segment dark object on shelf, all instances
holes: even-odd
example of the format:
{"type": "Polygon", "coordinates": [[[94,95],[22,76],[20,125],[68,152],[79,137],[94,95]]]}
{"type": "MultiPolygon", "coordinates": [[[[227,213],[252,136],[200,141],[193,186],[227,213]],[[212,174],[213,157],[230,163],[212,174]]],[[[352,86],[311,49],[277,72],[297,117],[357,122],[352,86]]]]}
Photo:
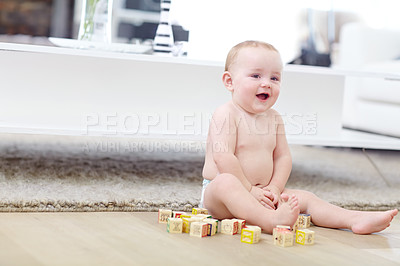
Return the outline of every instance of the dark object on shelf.
{"type": "Polygon", "coordinates": [[[319,66],[328,67],[331,65],[331,61],[330,54],[320,53],[313,49],[304,49],[304,47],[301,51],[301,55],[297,58],[290,62],[288,63],[291,64],[308,65],[319,66]]]}
{"type": "MultiPolygon", "coordinates": [[[[124,37],[128,39],[140,39],[144,40],[149,39],[154,39],[156,32],[158,24],[154,23],[144,22],[142,25],[138,26],[128,23],[120,23],[118,29],[118,37],[124,37]]],[[[189,35],[189,31],[183,30],[182,26],[176,25],[172,25],[173,33],[174,37],[174,41],[188,41],[189,35]]]]}
{"type": "Polygon", "coordinates": [[[161,11],[160,6],[160,0],[126,0],[126,2],[125,7],[128,9],[135,9],[139,10],[155,12],[159,12],[161,11]]]}

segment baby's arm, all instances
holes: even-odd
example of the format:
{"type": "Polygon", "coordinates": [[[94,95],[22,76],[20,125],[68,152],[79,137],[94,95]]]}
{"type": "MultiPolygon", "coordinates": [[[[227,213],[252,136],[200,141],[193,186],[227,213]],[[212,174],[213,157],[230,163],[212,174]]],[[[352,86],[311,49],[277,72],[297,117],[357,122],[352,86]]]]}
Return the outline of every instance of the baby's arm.
{"type": "Polygon", "coordinates": [[[225,105],[216,110],[212,118],[209,131],[209,139],[212,143],[208,146],[212,148],[212,153],[214,161],[218,169],[219,173],[228,173],[232,174],[238,178],[246,189],[250,191],[252,186],[246,177],[241,167],[238,159],[235,155],[237,132],[235,117],[230,110],[229,106],[225,105]]]}
{"type": "Polygon", "coordinates": [[[274,169],[272,177],[270,183],[264,189],[271,191],[275,196],[273,200],[274,204],[277,204],[280,199],[280,195],[284,189],[290,174],[292,167],[292,161],[289,146],[286,138],[283,120],[280,115],[276,112],[276,125],[277,129],[276,136],[276,146],[273,155],[274,169]]]}

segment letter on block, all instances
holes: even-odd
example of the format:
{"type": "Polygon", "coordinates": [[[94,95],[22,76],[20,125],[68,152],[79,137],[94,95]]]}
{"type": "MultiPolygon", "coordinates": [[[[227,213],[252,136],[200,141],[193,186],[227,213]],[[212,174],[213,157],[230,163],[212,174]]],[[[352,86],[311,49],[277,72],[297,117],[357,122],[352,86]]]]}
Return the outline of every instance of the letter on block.
{"type": "Polygon", "coordinates": [[[246,227],[246,221],[242,219],[231,219],[238,222],[238,233],[240,233],[242,229],[246,227]]]}
{"type": "Polygon", "coordinates": [[[296,243],[303,245],[310,245],[314,244],[315,232],[311,230],[307,229],[298,229],[296,233],[296,243]]]}
{"type": "Polygon", "coordinates": [[[274,228],[273,229],[273,237],[275,240],[275,237],[277,229],[283,229],[281,228],[289,230],[291,229],[290,226],[278,225],[274,228]]]}
{"type": "Polygon", "coordinates": [[[203,222],[192,222],[190,226],[190,236],[203,237],[207,236],[208,230],[208,224],[203,222]]]}
{"type": "Polygon", "coordinates": [[[218,220],[210,218],[206,218],[208,219],[205,219],[202,221],[208,224],[208,231],[207,235],[210,236],[211,236],[215,235],[218,231],[218,220]]]}
{"type": "Polygon", "coordinates": [[[261,235],[261,228],[257,226],[247,226],[247,227],[242,229],[241,234],[241,242],[246,243],[252,244],[257,243],[259,242],[261,235]]]}
{"type": "Polygon", "coordinates": [[[276,228],[275,232],[274,241],[274,245],[285,247],[293,246],[294,238],[294,233],[291,231],[287,229],[283,228],[276,228]]]}
{"type": "Polygon", "coordinates": [[[190,233],[190,227],[192,222],[195,222],[195,220],[191,218],[181,218],[183,222],[183,226],[182,231],[184,233],[190,233]]]}
{"type": "Polygon", "coordinates": [[[308,214],[299,214],[297,221],[298,228],[306,228],[310,227],[311,221],[311,216],[308,214]]]}
{"type": "Polygon", "coordinates": [[[167,225],[167,232],[172,233],[182,233],[183,224],[183,220],[180,218],[168,218],[167,225]]]}
{"type": "Polygon", "coordinates": [[[222,234],[226,234],[233,235],[238,233],[238,222],[232,219],[225,219],[221,221],[221,232],[222,234]]]}
{"type": "Polygon", "coordinates": [[[196,215],[199,214],[208,214],[208,210],[204,208],[192,208],[192,214],[196,215]]]}
{"type": "Polygon", "coordinates": [[[185,212],[177,211],[173,211],[173,213],[172,217],[175,218],[181,218],[181,215],[185,215],[186,213],[185,212]]]}
{"type": "Polygon", "coordinates": [[[167,223],[168,218],[171,217],[172,217],[172,210],[160,209],[159,208],[158,215],[158,222],[161,223],[167,223]]]}

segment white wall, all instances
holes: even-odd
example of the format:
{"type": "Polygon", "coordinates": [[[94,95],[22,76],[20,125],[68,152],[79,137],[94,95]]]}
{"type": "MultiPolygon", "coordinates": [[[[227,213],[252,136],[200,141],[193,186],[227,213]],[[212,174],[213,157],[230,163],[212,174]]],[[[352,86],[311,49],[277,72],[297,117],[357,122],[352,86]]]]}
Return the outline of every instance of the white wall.
{"type": "Polygon", "coordinates": [[[332,6],[334,10],[343,11],[350,11],[360,16],[360,17],[369,27],[376,28],[383,28],[400,29],[400,20],[398,15],[400,8],[400,0],[365,0],[361,1],[355,0],[332,0],[332,6]]]}
{"type": "Polygon", "coordinates": [[[224,61],[228,50],[234,45],[242,41],[249,39],[262,40],[270,43],[277,47],[281,52],[284,61],[287,61],[295,57],[299,46],[299,33],[307,29],[302,29],[299,22],[300,10],[297,8],[287,8],[285,1],[235,0],[226,1],[224,0],[204,0],[198,1],[174,0],[173,2],[176,14],[180,17],[180,22],[190,30],[189,39],[189,51],[188,56],[192,58],[211,60],[224,61]]]}

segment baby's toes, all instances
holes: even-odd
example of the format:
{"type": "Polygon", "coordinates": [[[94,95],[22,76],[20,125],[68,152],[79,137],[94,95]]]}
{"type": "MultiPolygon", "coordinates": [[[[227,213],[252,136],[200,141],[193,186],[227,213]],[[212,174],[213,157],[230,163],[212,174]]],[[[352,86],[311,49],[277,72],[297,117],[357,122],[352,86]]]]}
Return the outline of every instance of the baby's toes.
{"type": "Polygon", "coordinates": [[[289,200],[290,196],[288,194],[284,193],[281,194],[281,199],[285,202],[287,202],[289,200]]]}
{"type": "Polygon", "coordinates": [[[292,210],[292,212],[296,214],[298,216],[300,212],[300,205],[299,207],[298,203],[295,204],[291,206],[292,210]]]}
{"type": "Polygon", "coordinates": [[[297,197],[295,195],[291,195],[288,200],[288,203],[291,204],[293,202],[297,201],[297,197]]]}
{"type": "Polygon", "coordinates": [[[299,206],[298,200],[297,197],[295,197],[291,199],[289,203],[292,208],[292,209],[299,206]]]}

